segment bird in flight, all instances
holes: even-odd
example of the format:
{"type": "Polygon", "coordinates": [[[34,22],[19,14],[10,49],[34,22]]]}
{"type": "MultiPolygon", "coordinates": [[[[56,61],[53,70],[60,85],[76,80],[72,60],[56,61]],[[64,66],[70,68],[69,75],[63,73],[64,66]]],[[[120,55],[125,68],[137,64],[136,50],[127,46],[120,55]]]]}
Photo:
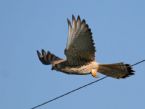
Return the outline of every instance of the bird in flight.
{"type": "Polygon", "coordinates": [[[95,52],[96,52],[93,39],[91,30],[88,25],[84,19],[81,20],[80,16],[79,15],[76,19],[73,14],[72,16],[72,20],[67,19],[68,23],[68,35],[66,49],[65,47],[64,53],[66,57],[66,59],[63,59],[55,55],[48,51],[42,50],[41,52],[37,51],[37,54],[40,61],[45,65],[52,65],[52,70],[54,70],[62,72],[68,74],[85,75],[90,74],[94,77],[97,77],[97,74],[98,72],[111,77],[119,79],[119,78],[123,78],[130,77],[128,76],[135,74],[132,72],[134,72],[130,64],[125,64],[122,62],[110,64],[102,64],[98,63],[95,59],[95,52]]]}

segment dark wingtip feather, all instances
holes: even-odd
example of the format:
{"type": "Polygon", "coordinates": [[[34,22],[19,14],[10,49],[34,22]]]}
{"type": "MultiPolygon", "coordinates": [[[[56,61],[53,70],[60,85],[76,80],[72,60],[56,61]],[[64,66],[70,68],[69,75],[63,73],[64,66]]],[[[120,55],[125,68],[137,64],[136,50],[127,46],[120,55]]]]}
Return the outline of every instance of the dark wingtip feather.
{"type": "Polygon", "coordinates": [[[71,24],[70,20],[67,18],[68,25],[69,24],[71,24]]]}
{"type": "Polygon", "coordinates": [[[37,50],[36,52],[37,52],[38,57],[42,54],[37,50]]]}
{"type": "Polygon", "coordinates": [[[83,25],[83,23],[86,24],[86,22],[83,18],[82,23],[83,25]]]}
{"type": "Polygon", "coordinates": [[[37,55],[40,61],[41,61],[43,56],[42,55],[37,49],[37,55]]]}
{"type": "Polygon", "coordinates": [[[43,48],[40,53],[37,49],[37,53],[38,57],[42,64],[47,65],[48,65],[55,61],[59,60],[61,59],[50,52],[48,51],[46,52],[43,48]]]}
{"type": "Polygon", "coordinates": [[[44,49],[42,49],[42,55],[46,55],[46,53],[44,49]]]}
{"type": "Polygon", "coordinates": [[[125,64],[127,68],[127,72],[129,72],[121,78],[125,78],[130,76],[135,74],[132,72],[135,72],[130,64],[125,64]]]}
{"type": "Polygon", "coordinates": [[[68,25],[71,27],[73,27],[71,25],[71,21],[67,18],[68,25]]]}
{"type": "Polygon", "coordinates": [[[42,63],[43,64],[48,65],[49,63],[47,61],[47,57],[46,56],[47,54],[43,48],[41,51],[41,54],[37,49],[37,55],[39,59],[42,63]]]}
{"type": "Polygon", "coordinates": [[[73,14],[72,16],[72,21],[76,20],[75,19],[75,16],[73,14]]]}
{"type": "Polygon", "coordinates": [[[79,21],[80,20],[81,22],[80,16],[78,14],[77,21],[79,21]]]}

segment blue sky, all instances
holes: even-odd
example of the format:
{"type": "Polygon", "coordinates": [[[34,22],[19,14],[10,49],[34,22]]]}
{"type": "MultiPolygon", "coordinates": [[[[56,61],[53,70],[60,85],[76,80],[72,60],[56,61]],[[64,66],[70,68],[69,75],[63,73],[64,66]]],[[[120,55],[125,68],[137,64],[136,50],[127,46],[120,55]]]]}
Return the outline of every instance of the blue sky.
{"type": "MultiPolygon", "coordinates": [[[[96,79],[91,76],[82,76],[68,75],[51,70],[50,66],[44,66],[39,61],[36,54],[36,50],[40,50],[42,49],[49,50],[60,57],[64,57],[64,49],[66,45],[67,34],[68,28],[66,19],[71,17],[73,13],[75,16],[80,15],[81,18],[85,18],[87,22],[92,30],[96,48],[97,49],[96,60],[102,63],[126,62],[132,64],[145,58],[145,0],[86,0],[75,0],[71,1],[67,0],[0,0],[0,49],[1,50],[0,57],[0,109],[30,109],[32,107],[80,86],[96,79]]],[[[59,108],[64,109],[68,108],[71,109],[78,108],[86,109],[90,108],[113,109],[141,109],[145,108],[145,85],[144,87],[145,79],[145,63],[135,66],[134,69],[136,71],[135,75],[129,78],[117,80],[118,79],[108,78],[98,83],[81,90],[44,106],[43,106],[38,109],[57,109],[59,108]]],[[[104,77],[100,73],[99,78],[104,77]]]]}

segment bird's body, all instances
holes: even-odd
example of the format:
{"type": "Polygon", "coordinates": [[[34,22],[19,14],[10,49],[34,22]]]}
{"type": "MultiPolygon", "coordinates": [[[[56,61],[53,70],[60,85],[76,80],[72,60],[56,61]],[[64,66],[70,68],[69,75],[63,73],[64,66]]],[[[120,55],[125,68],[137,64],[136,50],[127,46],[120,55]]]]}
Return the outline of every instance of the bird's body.
{"type": "Polygon", "coordinates": [[[95,61],[87,63],[88,64],[77,66],[72,66],[67,63],[67,61],[63,61],[59,63],[54,65],[53,67],[52,65],[52,69],[63,72],[69,74],[83,75],[90,74],[92,70],[93,69],[97,69],[98,65],[95,61]],[[58,67],[55,67],[56,66],[58,67]]]}
{"type": "Polygon", "coordinates": [[[68,18],[68,30],[69,30],[68,34],[67,45],[64,51],[65,55],[66,55],[66,59],[62,59],[49,52],[50,51],[46,52],[43,50],[42,49],[41,54],[38,50],[37,52],[39,59],[43,64],[48,65],[52,64],[52,70],[54,70],[62,72],[69,74],[84,75],[88,74],[92,74],[93,78],[97,76],[97,72],[99,72],[105,75],[115,78],[124,78],[134,74],[132,68],[129,64],[125,64],[121,62],[120,63],[108,64],[99,64],[95,59],[95,52],[96,52],[93,39],[91,30],[85,20],[81,20],[79,16],[78,15],[77,20],[73,15],[72,17],[72,23],[68,18]]]}

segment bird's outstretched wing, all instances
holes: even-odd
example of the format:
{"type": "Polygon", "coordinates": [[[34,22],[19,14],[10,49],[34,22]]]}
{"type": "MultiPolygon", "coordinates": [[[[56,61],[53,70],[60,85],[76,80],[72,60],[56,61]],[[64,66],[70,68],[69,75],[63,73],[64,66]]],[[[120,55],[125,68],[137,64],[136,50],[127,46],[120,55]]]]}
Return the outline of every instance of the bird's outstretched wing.
{"type": "Polygon", "coordinates": [[[86,25],[85,19],[81,20],[79,16],[78,15],[77,20],[73,15],[72,18],[72,24],[68,18],[68,30],[69,30],[68,34],[67,45],[65,50],[65,54],[67,58],[68,63],[71,65],[82,65],[89,62],[94,60],[95,58],[95,49],[94,42],[92,38],[92,34],[91,30],[88,25],[87,23],[86,25]]]}
{"type": "Polygon", "coordinates": [[[62,59],[56,56],[48,51],[49,52],[44,52],[46,51],[42,49],[41,54],[38,50],[37,53],[39,60],[43,63],[41,64],[47,65],[51,64],[55,64],[59,61],[62,60],[62,59]]]}

